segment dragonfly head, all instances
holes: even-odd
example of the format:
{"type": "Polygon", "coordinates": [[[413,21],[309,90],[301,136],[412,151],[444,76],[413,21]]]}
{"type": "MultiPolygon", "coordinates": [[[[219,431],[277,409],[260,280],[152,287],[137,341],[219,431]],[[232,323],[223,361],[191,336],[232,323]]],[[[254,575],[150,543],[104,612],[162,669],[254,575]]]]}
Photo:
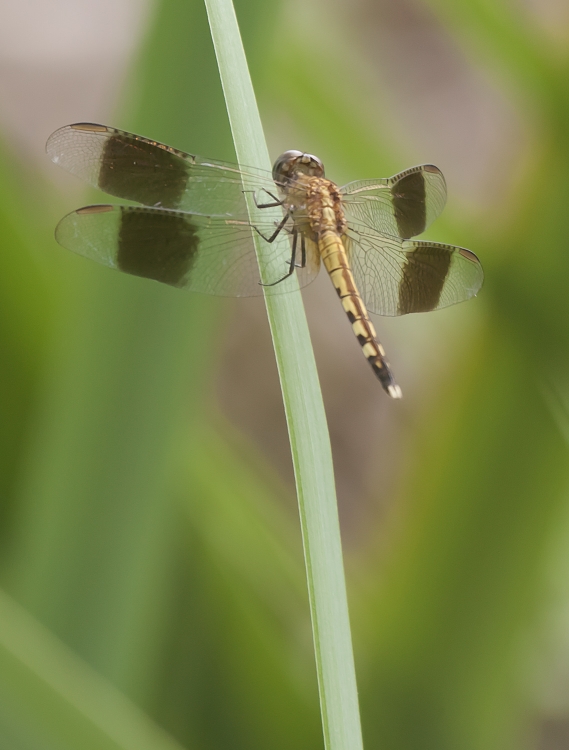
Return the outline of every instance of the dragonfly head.
{"type": "Polygon", "coordinates": [[[278,157],[273,166],[273,179],[278,183],[282,185],[294,179],[299,174],[303,174],[315,177],[324,177],[324,168],[323,164],[319,158],[313,155],[294,150],[288,150],[278,157]]]}

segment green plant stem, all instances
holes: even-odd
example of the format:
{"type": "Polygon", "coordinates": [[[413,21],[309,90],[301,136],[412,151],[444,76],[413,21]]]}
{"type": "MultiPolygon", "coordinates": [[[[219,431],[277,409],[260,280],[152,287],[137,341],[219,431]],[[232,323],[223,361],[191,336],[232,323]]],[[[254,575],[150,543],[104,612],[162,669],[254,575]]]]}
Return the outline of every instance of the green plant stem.
{"type": "MultiPolygon", "coordinates": [[[[362,741],[337,508],[329,437],[315,363],[301,297],[298,292],[265,297],[282,390],[296,482],[305,555],[325,744],[328,750],[360,750],[362,741]]],[[[230,0],[205,0],[238,160],[241,164],[269,170],[271,165],[233,6],[230,0]]],[[[263,242],[258,250],[262,267],[263,242]]],[[[257,210],[253,204],[250,208],[251,216],[255,216],[257,210]]],[[[297,283],[291,280],[291,289],[297,283]]]]}

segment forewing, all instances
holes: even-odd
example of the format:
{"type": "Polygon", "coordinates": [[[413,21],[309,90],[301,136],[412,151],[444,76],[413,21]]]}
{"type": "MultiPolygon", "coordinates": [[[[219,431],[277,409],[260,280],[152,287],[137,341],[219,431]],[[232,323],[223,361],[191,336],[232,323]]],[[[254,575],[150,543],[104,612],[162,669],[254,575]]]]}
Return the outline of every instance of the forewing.
{"type": "Polygon", "coordinates": [[[421,165],[404,171],[390,178],[373,180],[365,180],[349,183],[341,188],[347,218],[381,232],[403,238],[410,238],[420,234],[441,214],[446,202],[446,184],[441,171],[433,165],[421,165]]]}
{"type": "Polygon", "coordinates": [[[425,312],[440,309],[466,300],[476,295],[483,283],[483,271],[477,256],[465,248],[437,243],[408,240],[382,234],[361,226],[350,228],[343,239],[358,289],[369,311],[386,316],[396,316],[414,312],[425,312]]]}
{"type": "MultiPolygon", "coordinates": [[[[254,242],[256,232],[246,219],[210,217],[154,208],[108,205],[97,205],[82,208],[65,216],[57,226],[56,240],[66,248],[109,267],[191,291],[220,296],[257,296],[263,293],[254,242]]],[[[286,273],[290,259],[290,243],[285,236],[284,241],[269,244],[264,248],[263,259],[267,279],[277,281],[286,273]]],[[[314,279],[318,272],[320,257],[308,254],[306,268],[296,270],[299,283],[303,287],[314,279]]],[[[277,284],[266,289],[270,295],[290,291],[288,284],[277,284]]],[[[267,237],[274,231],[274,224],[256,225],[267,237]]]]}
{"type": "Polygon", "coordinates": [[[181,210],[204,215],[244,215],[247,210],[243,190],[257,192],[259,202],[264,203],[272,201],[267,192],[275,192],[276,188],[270,173],[264,171],[191,155],[154,141],[106,126],[89,123],[79,123],[61,128],[48,138],[46,150],[54,162],[93,186],[111,195],[145,205],[181,210]]]}

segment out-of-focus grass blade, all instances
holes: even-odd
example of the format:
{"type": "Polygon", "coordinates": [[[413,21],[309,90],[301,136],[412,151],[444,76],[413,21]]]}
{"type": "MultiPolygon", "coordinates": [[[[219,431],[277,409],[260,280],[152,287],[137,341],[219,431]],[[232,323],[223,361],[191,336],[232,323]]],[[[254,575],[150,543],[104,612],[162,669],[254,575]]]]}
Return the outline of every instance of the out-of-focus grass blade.
{"type": "Polygon", "coordinates": [[[294,521],[275,500],[286,493],[284,489],[243,438],[220,416],[209,425],[204,425],[198,441],[193,435],[179,446],[179,470],[176,475],[177,495],[185,498],[182,508],[192,519],[192,525],[203,535],[212,554],[237,577],[244,581],[259,598],[270,601],[275,610],[295,619],[304,619],[308,626],[307,597],[304,573],[302,569],[302,546],[294,521]],[[278,569],[284,588],[274,588],[274,573],[278,569]],[[291,595],[284,595],[285,586],[300,600],[294,605],[291,595]],[[193,491],[193,498],[186,497],[188,485],[193,491]],[[266,560],[266,565],[259,566],[259,558],[266,560]]]}
{"type": "MultiPolygon", "coordinates": [[[[569,470],[564,443],[542,399],[542,388],[555,372],[569,372],[569,304],[565,290],[569,263],[564,215],[569,197],[569,153],[557,119],[566,99],[553,101],[559,84],[543,66],[538,73],[549,78],[528,104],[544,128],[532,169],[518,188],[518,202],[495,236],[481,220],[475,232],[464,229],[463,243],[478,250],[488,274],[478,302],[486,307],[469,355],[441,382],[439,399],[425,407],[399,498],[405,506],[405,521],[398,528],[381,586],[370,596],[376,656],[366,653],[361,669],[367,669],[363,716],[368,736],[374,736],[378,745],[399,750],[467,747],[473,750],[498,750],[519,745],[520,728],[525,726],[526,696],[519,680],[528,653],[521,653],[519,635],[532,624],[542,603],[543,561],[565,503],[569,470]]],[[[445,5],[449,13],[461,17],[464,33],[472,34],[480,51],[496,31],[482,13],[477,23],[467,24],[467,18],[481,10],[481,3],[445,5]]],[[[505,34],[505,63],[521,81],[526,72],[522,41],[505,34]]]]}
{"type": "Polygon", "coordinates": [[[34,176],[10,158],[2,143],[0,147],[0,246],[1,250],[0,295],[0,527],[4,540],[2,545],[4,557],[12,537],[14,495],[22,468],[22,458],[33,420],[33,415],[49,324],[54,311],[54,300],[48,292],[48,275],[41,264],[40,251],[51,239],[51,229],[41,191],[41,180],[32,188],[34,176]],[[41,231],[50,233],[48,242],[41,231]]]}
{"type": "Polygon", "coordinates": [[[169,737],[111,684],[105,681],[4,593],[0,592],[0,730],[3,747],[30,750],[159,750],[181,750],[181,746],[169,737]]]}
{"type": "MultiPolygon", "coordinates": [[[[68,259],[78,269],[70,287],[64,290],[41,404],[35,419],[36,431],[20,484],[20,514],[11,569],[11,592],[95,668],[145,707],[188,745],[264,747],[274,723],[279,723],[277,747],[313,747],[319,743],[315,686],[303,676],[311,673],[304,657],[297,659],[295,668],[282,656],[288,633],[274,597],[262,542],[241,523],[250,565],[235,572],[208,535],[213,519],[226,529],[227,520],[193,512],[183,520],[172,487],[180,487],[179,445],[201,441],[213,355],[219,349],[219,302],[185,294],[110,272],[76,258],[68,259]],[[268,578],[256,595],[255,557],[268,578]]],[[[202,41],[210,38],[200,6],[171,0],[162,4],[133,74],[128,112],[117,124],[193,152],[231,158],[230,137],[223,134],[225,115],[217,106],[221,95],[211,52],[202,41]]],[[[233,493],[238,485],[240,498],[267,502],[271,494],[240,469],[223,445],[216,450],[214,437],[201,447],[199,468],[183,471],[184,494],[189,504],[207,498],[233,493]],[[222,486],[216,456],[225,468],[222,486]]],[[[237,560],[241,534],[235,536],[232,560],[237,560]]],[[[277,579],[285,562],[276,564],[277,579]]],[[[289,616],[300,609],[291,603],[289,616]]]]}
{"type": "MultiPolygon", "coordinates": [[[[318,148],[311,146],[324,161],[330,174],[334,164],[336,171],[343,170],[347,181],[353,179],[355,175],[390,174],[402,166],[397,161],[397,149],[392,146],[386,128],[376,119],[372,119],[373,105],[363,116],[361,112],[362,90],[366,81],[359,82],[356,94],[353,85],[355,71],[347,72],[340,69],[330,76],[330,68],[319,47],[313,48],[302,39],[298,40],[293,36],[285,47],[275,42],[270,55],[272,78],[262,89],[261,106],[269,121],[278,125],[278,117],[287,118],[294,117],[295,123],[306,135],[309,144],[317,142],[318,148]]],[[[377,95],[371,85],[365,94],[369,98],[377,95]]],[[[308,148],[308,146],[296,144],[295,148],[308,148]]]]}
{"type": "Polygon", "coordinates": [[[273,501],[283,491],[224,421],[216,422],[215,428],[203,426],[200,434],[180,443],[178,464],[181,470],[175,473],[176,496],[182,513],[177,525],[179,532],[172,540],[179,552],[168,608],[166,649],[162,667],[155,678],[156,704],[165,726],[177,736],[195,737],[211,746],[247,750],[266,747],[266,737],[272,734],[271,745],[281,750],[293,747],[308,749],[322,747],[317,692],[300,543],[294,522],[273,501]],[[215,719],[221,710],[224,720],[215,719]]]}
{"type": "Polygon", "coordinates": [[[535,100],[543,104],[564,94],[566,76],[566,65],[560,63],[555,44],[548,44],[546,33],[530,18],[535,9],[517,8],[502,0],[492,3],[476,0],[466,3],[454,3],[450,0],[428,0],[427,5],[437,13],[441,19],[472,47],[484,66],[494,66],[497,61],[515,80],[520,89],[528,91],[535,100]]]}
{"type": "MultiPolygon", "coordinates": [[[[50,376],[36,422],[36,438],[29,450],[21,490],[21,507],[16,550],[12,564],[12,592],[30,609],[110,679],[142,698],[151,687],[144,678],[146,666],[154,661],[160,642],[160,614],[170,562],[171,505],[167,498],[171,452],[177,438],[204,407],[207,375],[218,333],[216,326],[221,304],[209,298],[187,295],[70,258],[79,271],[67,292],[51,355],[50,376]]],[[[214,151],[223,123],[215,104],[221,93],[208,79],[208,64],[198,56],[208,29],[192,4],[171,0],[160,5],[155,23],[139,59],[129,90],[140,94],[120,124],[161,140],[173,139],[173,145],[195,151],[209,138],[208,150],[214,151]],[[180,122],[180,101],[191,101],[191,112],[176,136],[165,123],[180,122]],[[197,127],[196,142],[189,143],[193,122],[197,127]],[[195,49],[192,65],[187,57],[195,49]]]]}
{"type": "Polygon", "coordinates": [[[188,3],[183,0],[162,0],[156,4],[149,33],[134,61],[119,112],[125,119],[120,121],[128,129],[156,137],[171,145],[200,155],[235,161],[235,154],[214,53],[208,29],[204,6],[201,2],[188,3]]]}
{"type": "Polygon", "coordinates": [[[396,537],[382,585],[367,594],[368,644],[361,667],[364,675],[363,726],[379,746],[408,750],[431,746],[447,750],[458,747],[493,750],[512,746],[523,718],[524,696],[520,687],[519,634],[531,621],[540,600],[540,564],[560,506],[566,494],[567,467],[563,443],[544,405],[535,396],[533,379],[523,372],[523,359],[498,332],[486,331],[472,352],[471,375],[444,390],[448,407],[432,413],[417,437],[413,462],[400,500],[405,503],[405,523],[396,537]],[[475,366],[482,356],[489,366],[484,369],[475,366]]]}
{"type": "Polygon", "coordinates": [[[444,0],[427,0],[426,4],[430,7],[467,42],[474,45],[479,53],[491,53],[494,57],[493,63],[498,59],[517,80],[522,87],[530,87],[533,91],[533,95],[551,95],[550,85],[555,81],[552,76],[554,57],[549,55],[549,48],[540,37],[536,24],[531,21],[530,11],[523,8],[517,8],[502,0],[490,4],[482,0],[465,0],[455,3],[444,0]]]}

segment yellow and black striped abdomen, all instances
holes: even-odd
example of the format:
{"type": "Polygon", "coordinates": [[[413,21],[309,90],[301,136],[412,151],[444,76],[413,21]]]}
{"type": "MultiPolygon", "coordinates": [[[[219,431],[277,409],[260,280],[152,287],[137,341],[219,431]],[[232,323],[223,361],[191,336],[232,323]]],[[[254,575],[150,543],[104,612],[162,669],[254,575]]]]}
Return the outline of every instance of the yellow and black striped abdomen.
{"type": "Polygon", "coordinates": [[[320,235],[318,241],[321,258],[328,272],[364,354],[386,392],[393,398],[401,398],[401,389],[395,382],[385,355],[384,349],[378,341],[376,332],[367,312],[365,305],[357,289],[342,240],[338,233],[332,230],[323,230],[320,235]]]}

